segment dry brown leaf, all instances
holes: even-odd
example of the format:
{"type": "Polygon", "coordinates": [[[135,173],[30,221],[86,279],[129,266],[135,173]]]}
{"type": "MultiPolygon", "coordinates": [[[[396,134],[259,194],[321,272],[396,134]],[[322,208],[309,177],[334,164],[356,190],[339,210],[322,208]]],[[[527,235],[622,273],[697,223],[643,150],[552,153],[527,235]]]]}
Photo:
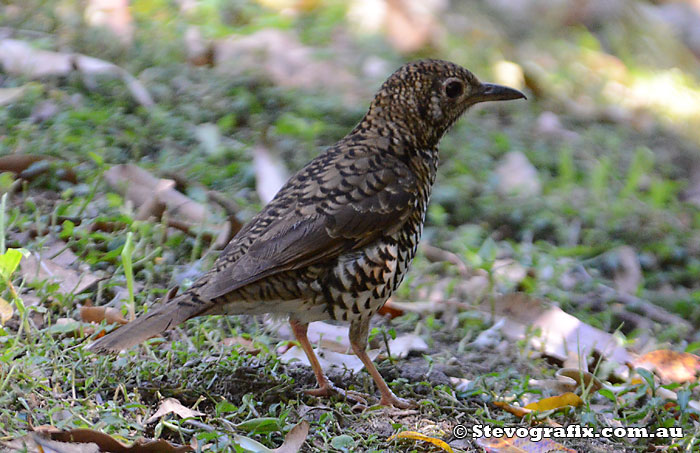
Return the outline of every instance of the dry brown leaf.
{"type": "Polygon", "coordinates": [[[301,448],[308,435],[310,425],[306,420],[302,420],[288,432],[282,445],[278,448],[271,450],[275,453],[297,453],[301,448]]]}
{"type": "Polygon", "coordinates": [[[221,344],[227,346],[239,346],[243,348],[247,352],[251,354],[257,354],[260,352],[260,348],[255,347],[253,341],[249,339],[241,337],[228,337],[221,340],[221,344]]]}
{"type": "Polygon", "coordinates": [[[50,259],[55,263],[61,266],[67,267],[76,262],[78,258],[68,246],[65,242],[59,240],[45,245],[46,250],[42,254],[50,259]]]}
{"type": "Polygon", "coordinates": [[[254,71],[267,78],[277,85],[312,90],[324,89],[340,93],[347,101],[356,102],[356,94],[363,91],[363,87],[359,86],[357,79],[343,68],[329,62],[316,59],[312,48],[303,45],[292,31],[273,29],[262,29],[252,34],[233,36],[214,42],[214,62],[217,70],[233,75],[254,71]]]}
{"type": "MultiPolygon", "coordinates": [[[[56,159],[50,156],[26,154],[13,154],[0,157],[0,172],[10,172],[14,173],[19,177],[26,180],[31,180],[51,169],[51,165],[37,166],[33,166],[34,163],[45,161],[56,161],[56,159]]],[[[66,166],[59,171],[55,172],[60,179],[76,184],[78,179],[73,170],[66,166]]]]}
{"type": "Polygon", "coordinates": [[[593,393],[604,387],[603,384],[590,372],[574,368],[561,368],[555,373],[556,379],[549,379],[539,380],[531,379],[528,385],[532,388],[537,388],[549,390],[557,393],[572,392],[582,386],[586,388],[590,387],[593,393]]]}
{"type": "Polygon", "coordinates": [[[700,371],[700,357],[694,354],[669,350],[656,350],[647,353],[637,358],[632,362],[634,367],[644,368],[655,373],[659,376],[663,383],[667,384],[673,382],[696,382],[700,371]]]}
{"type": "Polygon", "coordinates": [[[89,429],[74,429],[64,431],[51,427],[34,428],[40,432],[31,433],[33,439],[38,445],[50,448],[37,448],[37,452],[44,452],[53,451],[70,453],[75,452],[87,452],[126,453],[182,453],[193,450],[188,446],[177,446],[161,439],[154,441],[138,441],[128,446],[104,433],[89,429]],[[51,444],[47,444],[46,441],[60,443],[59,448],[51,448],[51,444]],[[84,450],[80,448],[92,448],[91,445],[97,447],[94,449],[84,450]]]}
{"type": "MultiPolygon", "coordinates": [[[[562,361],[567,360],[570,355],[579,355],[583,358],[591,356],[593,352],[597,352],[604,357],[621,365],[616,372],[622,376],[628,376],[628,368],[622,365],[631,362],[633,358],[629,352],[620,345],[620,341],[616,337],[582,322],[573,316],[566,313],[557,307],[547,307],[543,300],[534,298],[522,293],[509,293],[494,299],[495,312],[498,317],[503,317],[507,320],[501,332],[511,340],[523,340],[530,329],[541,329],[541,335],[535,336],[530,335],[530,342],[535,348],[540,349],[548,355],[562,361]]],[[[491,313],[490,303],[484,303],[479,308],[482,312],[491,313]]]]}
{"type": "Polygon", "coordinates": [[[255,174],[256,174],[256,190],[261,201],[268,203],[276,194],[288,179],[288,172],[284,164],[278,156],[276,156],[263,146],[258,145],[253,150],[255,174]]]}
{"type": "Polygon", "coordinates": [[[127,324],[128,322],[122,315],[121,311],[113,307],[99,306],[100,307],[88,306],[84,306],[80,308],[80,316],[82,321],[86,322],[99,323],[105,319],[108,324],[127,324]]]}
{"type": "Polygon", "coordinates": [[[390,299],[386,301],[384,305],[378,310],[376,314],[382,317],[386,317],[390,319],[393,319],[397,317],[401,316],[405,313],[402,309],[395,306],[393,302],[390,297],[390,299]]]}
{"type": "MultiPolygon", "coordinates": [[[[137,208],[149,203],[155,210],[158,206],[158,202],[164,203],[171,217],[183,218],[196,225],[201,225],[207,218],[211,219],[211,215],[205,206],[191,199],[174,188],[175,184],[173,180],[159,179],[140,167],[130,164],[117,165],[105,172],[104,176],[108,184],[114,189],[125,195],[127,199],[131,200],[137,208]]],[[[147,214],[142,212],[142,216],[147,214]]]]}
{"type": "Polygon", "coordinates": [[[72,269],[60,265],[50,259],[44,254],[38,254],[34,252],[20,262],[20,273],[28,282],[39,282],[46,281],[59,284],[58,291],[64,294],[79,294],[98,282],[101,278],[87,272],[80,273],[72,269]]]}
{"type": "Polygon", "coordinates": [[[174,413],[182,418],[189,418],[201,416],[206,414],[190,409],[184,406],[175,398],[166,398],[161,403],[158,409],[145,423],[149,424],[170,413],[174,413]]]}
{"type": "Polygon", "coordinates": [[[75,71],[85,77],[96,75],[104,75],[122,79],[136,101],[145,107],[152,107],[154,103],[150,95],[143,85],[125,70],[109,62],[79,54],[53,52],[35,48],[30,43],[18,40],[8,39],[1,39],[0,44],[0,64],[6,73],[24,76],[35,79],[51,76],[66,76],[75,71]]]}

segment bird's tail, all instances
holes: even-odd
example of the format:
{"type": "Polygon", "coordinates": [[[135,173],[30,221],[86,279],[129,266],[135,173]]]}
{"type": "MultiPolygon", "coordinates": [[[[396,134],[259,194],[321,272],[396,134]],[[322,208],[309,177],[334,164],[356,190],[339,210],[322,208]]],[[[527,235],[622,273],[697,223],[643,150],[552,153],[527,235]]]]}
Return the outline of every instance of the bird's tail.
{"type": "Polygon", "coordinates": [[[198,299],[187,291],[181,295],[160,305],[152,311],[109,333],[87,347],[88,351],[99,353],[118,352],[129,348],[163,332],[193,317],[200,315],[209,308],[205,302],[198,299]]]}

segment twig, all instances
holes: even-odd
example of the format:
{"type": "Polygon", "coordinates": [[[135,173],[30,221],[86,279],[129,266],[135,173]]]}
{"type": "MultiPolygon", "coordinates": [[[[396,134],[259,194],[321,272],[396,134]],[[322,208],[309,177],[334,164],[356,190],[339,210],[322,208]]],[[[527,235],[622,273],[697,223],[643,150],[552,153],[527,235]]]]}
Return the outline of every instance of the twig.
{"type": "Polygon", "coordinates": [[[465,277],[470,277],[471,275],[469,269],[462,259],[456,254],[452,252],[436,247],[424,242],[421,246],[424,254],[429,261],[434,262],[448,262],[456,266],[460,274],[465,277]]]}

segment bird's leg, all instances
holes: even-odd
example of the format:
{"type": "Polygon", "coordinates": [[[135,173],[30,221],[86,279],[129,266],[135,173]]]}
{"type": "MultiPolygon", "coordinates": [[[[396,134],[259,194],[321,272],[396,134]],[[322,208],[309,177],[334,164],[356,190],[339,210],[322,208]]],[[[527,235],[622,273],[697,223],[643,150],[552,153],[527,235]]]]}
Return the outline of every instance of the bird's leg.
{"type": "Polygon", "coordinates": [[[361,318],[360,320],[352,322],[350,326],[349,335],[350,342],[353,350],[363,363],[375,382],[381,395],[380,404],[405,409],[416,406],[416,404],[412,401],[396,397],[387,385],[366,351],[368,338],[369,322],[369,318],[361,318]]]}
{"type": "Polygon", "coordinates": [[[350,391],[346,391],[337,387],[327,378],[307,337],[308,323],[303,323],[296,320],[290,319],[289,322],[295,337],[306,354],[318,382],[319,388],[311,390],[305,390],[306,394],[319,397],[323,396],[328,397],[334,394],[340,394],[346,398],[362,404],[366,404],[366,395],[356,392],[350,391]]]}

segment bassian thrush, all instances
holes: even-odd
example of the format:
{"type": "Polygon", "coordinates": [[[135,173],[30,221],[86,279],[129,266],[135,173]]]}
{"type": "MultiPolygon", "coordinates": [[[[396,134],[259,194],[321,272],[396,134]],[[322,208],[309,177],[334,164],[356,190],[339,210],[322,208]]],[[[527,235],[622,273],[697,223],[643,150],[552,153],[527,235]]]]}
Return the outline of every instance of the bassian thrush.
{"type": "Polygon", "coordinates": [[[212,269],[203,275],[185,292],[96,341],[89,348],[96,352],[118,351],[128,348],[196,316],[215,314],[288,314],[292,330],[312,365],[319,387],[307,393],[320,396],[346,392],[335,387],[326,377],[307,338],[308,322],[330,319],[350,322],[349,336],[353,351],[362,361],[376,384],[381,395],[380,404],[404,408],[411,403],[395,396],[386,384],[366,352],[370,318],[399,286],[417,250],[438,165],[438,141],[469,106],[482,102],[526,98],[516,89],[481,82],[469,71],[451,62],[436,60],[424,60],[405,64],[389,77],[380,88],[363,119],[348,135],[314,159],[289,179],[269,204],[238,232],[220,255],[212,269]]]}

